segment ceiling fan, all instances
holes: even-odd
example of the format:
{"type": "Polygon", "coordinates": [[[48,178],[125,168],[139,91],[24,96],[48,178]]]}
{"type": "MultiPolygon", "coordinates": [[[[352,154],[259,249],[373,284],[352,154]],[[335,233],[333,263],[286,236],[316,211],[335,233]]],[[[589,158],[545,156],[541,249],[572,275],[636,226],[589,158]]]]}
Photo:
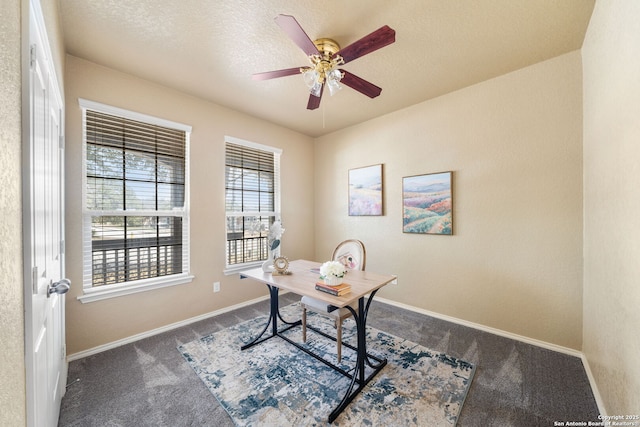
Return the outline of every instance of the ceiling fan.
{"type": "Polygon", "coordinates": [[[303,78],[311,92],[306,109],[313,110],[319,107],[325,84],[327,86],[331,95],[341,89],[340,82],[371,98],[377,97],[382,92],[381,88],[353,74],[338,67],[392,43],[395,42],[395,31],[386,25],[360,39],[346,47],[341,49],[337,42],[328,38],[322,38],[312,41],[293,16],[280,14],[275,18],[276,22],[285,32],[305,53],[312,65],[253,74],[252,80],[265,80],[303,73],[303,78]]]}

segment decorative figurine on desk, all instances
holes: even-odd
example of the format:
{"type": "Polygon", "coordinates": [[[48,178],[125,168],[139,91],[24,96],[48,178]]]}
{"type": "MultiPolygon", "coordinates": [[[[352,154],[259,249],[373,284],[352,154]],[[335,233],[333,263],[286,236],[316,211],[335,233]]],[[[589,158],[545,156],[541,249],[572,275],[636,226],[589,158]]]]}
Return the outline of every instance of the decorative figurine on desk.
{"type": "Polygon", "coordinates": [[[274,275],[290,275],[291,273],[292,272],[288,271],[289,262],[287,258],[283,256],[282,256],[275,258],[273,265],[274,271],[271,273],[274,275]]]}
{"type": "Polygon", "coordinates": [[[268,236],[268,254],[267,258],[262,265],[263,272],[273,272],[274,268],[273,264],[276,250],[280,245],[281,241],[281,237],[285,230],[282,226],[281,221],[278,219],[273,222],[273,223],[269,229],[268,236]]]}

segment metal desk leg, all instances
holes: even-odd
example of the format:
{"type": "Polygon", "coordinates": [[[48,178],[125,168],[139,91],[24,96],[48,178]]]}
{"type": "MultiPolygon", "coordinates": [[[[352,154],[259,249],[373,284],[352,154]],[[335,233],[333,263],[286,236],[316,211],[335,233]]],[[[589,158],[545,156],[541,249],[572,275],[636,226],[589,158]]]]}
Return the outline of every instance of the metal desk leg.
{"type": "Polygon", "coordinates": [[[257,337],[247,344],[241,346],[241,350],[244,350],[264,341],[277,335],[277,318],[279,317],[278,308],[278,295],[279,289],[271,285],[267,284],[270,294],[270,311],[268,320],[266,324],[262,330],[257,337]],[[272,330],[270,335],[263,338],[264,335],[271,324],[272,330]]]}
{"type": "Polygon", "coordinates": [[[279,311],[279,288],[271,285],[267,284],[270,294],[270,311],[267,323],[257,337],[247,344],[240,347],[242,351],[262,342],[275,336],[279,336],[280,333],[302,323],[300,320],[293,322],[288,322],[283,319],[279,311]],[[280,318],[281,322],[290,325],[282,331],[278,331],[278,318],[280,318]],[[264,336],[270,325],[271,325],[271,334],[265,337],[264,336]]]}
{"type": "Polygon", "coordinates": [[[347,306],[354,317],[357,328],[357,356],[356,365],[351,382],[341,402],[331,413],[328,420],[331,424],[339,415],[360,392],[382,369],[386,365],[387,360],[383,359],[376,365],[372,364],[367,353],[366,344],[366,320],[371,302],[377,290],[372,292],[365,307],[364,301],[364,297],[360,298],[358,302],[358,314],[351,307],[347,306]],[[365,362],[374,370],[369,376],[365,376],[365,362]]]}

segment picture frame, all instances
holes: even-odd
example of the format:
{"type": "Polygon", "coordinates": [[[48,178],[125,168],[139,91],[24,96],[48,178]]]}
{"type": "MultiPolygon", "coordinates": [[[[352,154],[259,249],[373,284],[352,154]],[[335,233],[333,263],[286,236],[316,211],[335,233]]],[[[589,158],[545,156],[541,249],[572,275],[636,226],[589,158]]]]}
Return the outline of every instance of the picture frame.
{"type": "Polygon", "coordinates": [[[351,169],[349,171],[349,202],[348,206],[349,216],[383,216],[383,164],[377,164],[369,166],[351,169]]]}
{"type": "Polygon", "coordinates": [[[403,233],[409,233],[447,235],[453,235],[453,209],[452,177],[453,173],[451,171],[403,177],[402,185],[403,221],[403,233]]]}

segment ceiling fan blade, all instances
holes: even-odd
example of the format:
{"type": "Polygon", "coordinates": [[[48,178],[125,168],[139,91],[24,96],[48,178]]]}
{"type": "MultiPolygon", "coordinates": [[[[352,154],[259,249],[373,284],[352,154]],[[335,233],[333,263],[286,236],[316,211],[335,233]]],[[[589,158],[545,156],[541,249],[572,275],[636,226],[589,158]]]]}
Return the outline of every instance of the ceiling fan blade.
{"type": "Polygon", "coordinates": [[[308,110],[314,110],[318,108],[320,104],[324,88],[324,84],[321,89],[320,95],[321,96],[317,97],[312,94],[310,94],[307,107],[308,110]]]}
{"type": "Polygon", "coordinates": [[[252,75],[252,80],[266,80],[276,78],[283,77],[296,74],[300,74],[300,67],[296,67],[294,68],[284,69],[273,71],[266,72],[256,73],[252,75]]]}
{"type": "Polygon", "coordinates": [[[334,56],[338,55],[343,58],[345,64],[349,62],[374,51],[395,42],[395,31],[386,25],[337,52],[334,56]]]}
{"type": "Polygon", "coordinates": [[[379,96],[382,90],[381,88],[359,77],[344,70],[339,70],[345,74],[339,82],[371,98],[379,96]]]}
{"type": "Polygon", "coordinates": [[[318,49],[297,21],[293,16],[280,14],[275,19],[276,22],[284,31],[306,54],[308,56],[315,54],[319,54],[318,49]]]}

